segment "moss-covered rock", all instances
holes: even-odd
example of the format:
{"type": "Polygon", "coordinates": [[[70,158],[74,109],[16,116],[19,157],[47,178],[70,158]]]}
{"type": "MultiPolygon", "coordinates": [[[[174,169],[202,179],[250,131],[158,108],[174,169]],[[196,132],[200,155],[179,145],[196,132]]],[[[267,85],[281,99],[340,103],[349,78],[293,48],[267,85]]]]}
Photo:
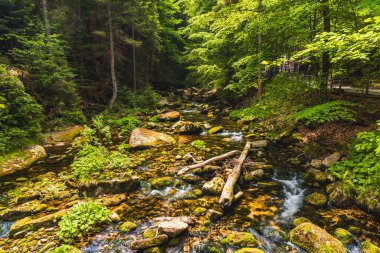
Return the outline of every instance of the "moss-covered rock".
{"type": "Polygon", "coordinates": [[[363,252],[364,253],[380,253],[380,248],[373,244],[369,241],[366,241],[361,244],[361,249],[363,252]]]}
{"type": "Polygon", "coordinates": [[[83,130],[83,126],[76,125],[78,126],[74,126],[58,131],[49,133],[45,135],[45,139],[46,138],[48,143],[51,144],[62,142],[72,142],[76,137],[80,135],[81,131],[83,130]]]}
{"type": "Polygon", "coordinates": [[[329,199],[331,204],[340,207],[345,207],[349,206],[354,202],[355,190],[348,184],[344,184],[340,182],[339,182],[328,185],[326,189],[329,194],[329,199]]]}
{"type": "Polygon", "coordinates": [[[210,181],[205,183],[202,188],[203,192],[207,194],[213,195],[217,195],[221,194],[222,191],[225,183],[223,179],[220,177],[215,177],[210,181]]]}
{"type": "Polygon", "coordinates": [[[240,249],[234,252],[237,253],[263,253],[265,252],[260,249],[256,248],[244,248],[240,249]]]}
{"type": "Polygon", "coordinates": [[[290,232],[290,241],[305,250],[309,253],[347,253],[342,243],[323,229],[314,224],[306,222],[299,225],[290,232]]]}
{"type": "Polygon", "coordinates": [[[130,243],[130,248],[133,250],[140,250],[147,249],[152,247],[159,246],[168,242],[168,237],[166,234],[162,234],[152,238],[143,239],[141,240],[137,240],[130,243]]]}
{"type": "Polygon", "coordinates": [[[142,234],[142,236],[144,239],[151,238],[152,238],[158,235],[158,229],[156,228],[149,228],[145,230],[144,230],[142,234]]]}
{"type": "Polygon", "coordinates": [[[171,185],[173,183],[174,179],[173,177],[161,177],[159,178],[153,179],[151,182],[152,187],[156,189],[162,189],[166,187],[171,185]]]}
{"type": "Polygon", "coordinates": [[[312,205],[322,207],[320,206],[324,206],[326,204],[327,200],[326,196],[320,193],[315,192],[305,197],[305,202],[312,205]]]}
{"type": "Polygon", "coordinates": [[[308,219],[304,217],[300,217],[293,220],[293,225],[296,226],[300,225],[301,224],[306,222],[310,222],[310,223],[312,222],[308,219]]]}
{"type": "Polygon", "coordinates": [[[223,132],[223,130],[224,130],[222,126],[215,126],[217,127],[213,127],[210,129],[208,131],[209,134],[215,134],[223,132]]]}
{"type": "Polygon", "coordinates": [[[207,212],[207,213],[206,217],[211,221],[215,221],[222,217],[223,216],[222,212],[217,211],[212,209],[209,209],[207,212]]]}
{"type": "Polygon", "coordinates": [[[347,245],[355,242],[355,237],[348,231],[342,228],[337,228],[334,232],[335,235],[342,243],[347,245]]]}
{"type": "Polygon", "coordinates": [[[170,129],[180,134],[187,135],[193,135],[200,134],[203,130],[202,125],[203,124],[199,122],[183,121],[178,121],[178,122],[174,124],[170,129]]]}
{"type": "Polygon", "coordinates": [[[120,231],[126,233],[127,233],[137,228],[137,224],[134,223],[129,221],[127,221],[123,223],[119,228],[120,231]]]}
{"type": "Polygon", "coordinates": [[[47,209],[49,205],[40,202],[36,200],[33,201],[29,202],[28,202],[12,208],[6,210],[1,213],[0,218],[0,219],[7,220],[14,220],[26,217],[43,211],[47,209]]]}
{"type": "Polygon", "coordinates": [[[222,239],[221,242],[222,244],[226,244],[234,246],[238,246],[242,247],[249,246],[257,246],[257,242],[255,238],[252,234],[245,232],[231,232],[228,236],[222,239]]]}
{"type": "MultiPolygon", "coordinates": [[[[55,248],[51,250],[46,251],[46,252],[47,253],[82,253],[82,251],[73,246],[69,245],[62,245],[60,246],[55,248]]],[[[41,252],[45,252],[44,250],[39,251],[41,252]]]]}
{"type": "Polygon", "coordinates": [[[203,207],[199,207],[194,210],[194,215],[196,216],[200,216],[206,214],[207,210],[207,209],[203,207]]]}
{"type": "Polygon", "coordinates": [[[101,198],[100,201],[101,204],[108,207],[115,206],[119,205],[119,204],[127,199],[127,196],[124,194],[117,194],[113,195],[107,196],[101,198]]]}
{"type": "Polygon", "coordinates": [[[164,252],[163,248],[159,247],[154,247],[146,249],[142,252],[145,253],[162,253],[164,252]]]}

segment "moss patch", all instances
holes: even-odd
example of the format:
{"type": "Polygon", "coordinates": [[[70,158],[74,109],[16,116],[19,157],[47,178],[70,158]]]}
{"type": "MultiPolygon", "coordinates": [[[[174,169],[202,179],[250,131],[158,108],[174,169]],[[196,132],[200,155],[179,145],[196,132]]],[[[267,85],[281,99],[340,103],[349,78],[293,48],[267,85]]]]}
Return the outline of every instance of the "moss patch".
{"type": "Polygon", "coordinates": [[[235,246],[256,246],[257,244],[257,242],[255,238],[252,234],[245,232],[231,232],[227,237],[221,240],[221,243],[235,246]]]}

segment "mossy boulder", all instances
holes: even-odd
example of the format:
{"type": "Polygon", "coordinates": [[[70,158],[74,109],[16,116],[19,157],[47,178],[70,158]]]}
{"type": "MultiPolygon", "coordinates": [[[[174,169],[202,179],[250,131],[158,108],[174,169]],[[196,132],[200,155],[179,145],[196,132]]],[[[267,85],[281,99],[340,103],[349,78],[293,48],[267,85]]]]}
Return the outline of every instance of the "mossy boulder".
{"type": "Polygon", "coordinates": [[[159,178],[153,179],[151,182],[152,187],[156,189],[162,189],[166,187],[171,185],[173,183],[174,179],[173,177],[161,177],[159,178]]]}
{"type": "Polygon", "coordinates": [[[0,178],[6,176],[11,175],[19,171],[22,171],[27,169],[31,167],[33,164],[42,159],[47,155],[45,150],[43,146],[39,145],[35,145],[23,150],[23,154],[22,157],[12,158],[9,160],[0,165],[0,178]]]}
{"type": "Polygon", "coordinates": [[[316,225],[308,222],[306,222],[299,225],[290,232],[290,241],[301,248],[305,250],[309,253],[346,253],[346,250],[343,245],[339,240],[328,233],[328,232],[316,225]]]}
{"type": "Polygon", "coordinates": [[[380,198],[374,194],[370,192],[366,191],[362,191],[356,196],[355,201],[355,203],[363,209],[363,210],[375,213],[379,215],[380,215],[380,198]]]}
{"type": "Polygon", "coordinates": [[[137,228],[137,224],[133,222],[127,221],[123,223],[119,228],[120,231],[126,233],[127,233],[137,228]]]}
{"type": "Polygon", "coordinates": [[[320,206],[324,206],[327,202],[327,200],[326,196],[320,193],[315,192],[305,197],[305,202],[312,205],[322,207],[320,206]]]}
{"type": "Polygon", "coordinates": [[[234,252],[237,253],[263,253],[265,252],[260,249],[256,248],[244,248],[240,249],[234,252]]]}
{"type": "Polygon", "coordinates": [[[136,240],[130,243],[130,248],[133,250],[142,250],[150,248],[157,246],[159,246],[168,242],[168,237],[166,234],[162,234],[152,238],[143,239],[139,240],[136,240]]]}
{"type": "Polygon", "coordinates": [[[322,185],[327,183],[328,179],[328,174],[325,172],[320,171],[315,169],[309,169],[306,174],[305,177],[306,181],[312,184],[316,182],[317,183],[322,185]]]}
{"type": "Polygon", "coordinates": [[[163,146],[172,145],[176,143],[176,140],[171,136],[167,134],[149,130],[147,129],[141,128],[137,128],[132,131],[129,142],[129,147],[133,148],[138,149],[163,146]]]}
{"type": "Polygon", "coordinates": [[[78,126],[73,126],[59,131],[53,132],[46,134],[46,138],[48,143],[52,144],[62,142],[72,142],[76,137],[80,135],[81,131],[83,130],[83,126],[77,125],[78,126]]]}
{"type": "Polygon", "coordinates": [[[234,246],[238,246],[242,247],[249,246],[257,246],[258,243],[257,242],[255,238],[252,234],[245,232],[231,232],[228,236],[222,239],[221,242],[222,244],[226,244],[234,246]]]}
{"type": "Polygon", "coordinates": [[[335,235],[342,243],[347,245],[355,242],[355,237],[348,231],[342,228],[337,228],[334,232],[335,235]]]}
{"type": "Polygon", "coordinates": [[[35,200],[33,201],[27,202],[23,204],[17,206],[6,210],[1,213],[0,218],[0,219],[5,220],[14,220],[26,217],[31,215],[36,214],[45,210],[48,208],[48,205],[40,202],[41,201],[35,200]]]}
{"type": "Polygon", "coordinates": [[[189,135],[195,135],[200,134],[203,130],[202,125],[203,124],[199,122],[183,121],[177,121],[172,127],[171,125],[171,130],[172,130],[180,134],[189,135]]]}
{"type": "Polygon", "coordinates": [[[380,248],[373,244],[369,241],[366,241],[361,244],[361,249],[363,252],[364,253],[380,253],[380,248]]]}
{"type": "Polygon", "coordinates": [[[217,127],[213,127],[210,129],[208,131],[209,134],[215,134],[223,132],[223,130],[224,130],[222,126],[215,126],[217,127]]]}
{"type": "Polygon", "coordinates": [[[244,175],[244,181],[249,182],[256,182],[264,178],[265,174],[265,171],[263,169],[259,169],[250,172],[244,175]]]}
{"type": "Polygon", "coordinates": [[[170,111],[172,112],[168,112],[163,114],[158,115],[157,119],[158,118],[161,121],[175,121],[179,120],[181,115],[180,112],[176,111],[170,111]]]}
{"type": "Polygon", "coordinates": [[[11,238],[17,233],[21,232],[22,231],[34,231],[40,228],[45,227],[51,227],[57,225],[59,220],[67,213],[67,210],[61,210],[61,211],[51,214],[43,216],[39,218],[33,219],[29,217],[17,221],[12,225],[10,229],[9,236],[11,238]]]}
{"type": "Polygon", "coordinates": [[[80,195],[95,196],[106,194],[110,194],[123,193],[135,190],[140,186],[140,179],[136,175],[131,177],[122,178],[107,180],[103,180],[91,181],[81,184],[77,185],[75,182],[71,183],[71,181],[67,181],[66,184],[71,187],[78,188],[80,195]]]}
{"type": "Polygon", "coordinates": [[[142,234],[142,237],[145,239],[152,238],[158,235],[158,229],[156,228],[149,228],[145,230],[144,230],[142,234]]]}
{"type": "Polygon", "coordinates": [[[200,216],[206,214],[207,210],[207,209],[203,207],[199,207],[194,210],[194,215],[196,216],[200,216]]]}
{"type": "Polygon", "coordinates": [[[308,219],[304,217],[300,217],[293,220],[293,225],[296,226],[297,226],[303,223],[307,222],[311,223],[312,222],[308,219]]]}
{"type": "Polygon", "coordinates": [[[349,184],[344,184],[340,182],[339,182],[328,185],[326,189],[328,194],[329,194],[329,199],[331,204],[338,207],[345,207],[349,206],[354,203],[355,191],[349,184]]]}
{"type": "MultiPolygon", "coordinates": [[[[82,251],[73,246],[69,245],[62,245],[60,246],[55,248],[51,250],[46,251],[47,252],[45,253],[82,253],[82,251]]],[[[44,251],[42,250],[39,252],[46,252],[44,251]]]]}
{"type": "Polygon", "coordinates": [[[222,191],[225,184],[224,180],[220,177],[215,177],[210,181],[205,183],[202,188],[203,192],[207,194],[213,195],[217,195],[221,194],[222,191]]]}

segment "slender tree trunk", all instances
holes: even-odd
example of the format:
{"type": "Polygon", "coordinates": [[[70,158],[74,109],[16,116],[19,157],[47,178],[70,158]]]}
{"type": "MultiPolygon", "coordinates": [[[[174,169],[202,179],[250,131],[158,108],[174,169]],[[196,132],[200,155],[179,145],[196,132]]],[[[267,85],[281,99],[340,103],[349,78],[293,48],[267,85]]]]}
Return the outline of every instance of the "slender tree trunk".
{"type": "MultiPolygon", "coordinates": [[[[135,94],[137,92],[137,88],[136,73],[136,50],[134,42],[132,45],[133,55],[133,90],[135,94]]],[[[135,31],[134,24],[134,20],[132,17],[132,36],[133,42],[135,39],[135,31]]]]}
{"type": "MultiPolygon", "coordinates": [[[[323,98],[327,98],[327,92],[329,76],[330,68],[331,66],[329,54],[326,51],[322,56],[322,73],[321,90],[321,94],[323,98]]],[[[321,0],[322,6],[323,26],[323,27],[324,32],[330,32],[331,28],[330,15],[329,4],[329,0],[321,0]]]]}
{"type": "Polygon", "coordinates": [[[110,61],[111,77],[113,92],[111,100],[109,106],[112,109],[115,103],[117,96],[118,89],[116,77],[115,68],[115,55],[114,48],[113,29],[112,21],[111,4],[112,6],[111,0],[108,0],[108,15],[109,31],[109,35],[110,55],[110,61]]]}
{"type": "Polygon", "coordinates": [[[43,6],[44,21],[45,31],[45,37],[49,37],[51,34],[49,21],[48,10],[48,5],[47,0],[43,0],[42,2],[43,6]]]}
{"type": "MultiPolygon", "coordinates": [[[[262,41],[262,35],[260,30],[259,28],[259,32],[257,40],[258,44],[258,70],[257,74],[258,80],[258,95],[260,99],[261,97],[263,92],[262,77],[262,66],[261,61],[262,41]]],[[[262,0],[259,0],[258,12],[259,16],[262,11],[262,0]]]]}

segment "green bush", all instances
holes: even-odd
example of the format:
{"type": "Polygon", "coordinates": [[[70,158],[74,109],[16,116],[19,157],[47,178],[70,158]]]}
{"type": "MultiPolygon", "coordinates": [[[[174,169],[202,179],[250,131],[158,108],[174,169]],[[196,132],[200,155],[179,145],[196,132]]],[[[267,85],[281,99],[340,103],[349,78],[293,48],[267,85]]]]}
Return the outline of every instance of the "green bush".
{"type": "Polygon", "coordinates": [[[329,171],[336,175],[339,178],[343,180],[349,180],[366,191],[374,193],[376,195],[380,196],[380,121],[377,122],[379,127],[376,131],[370,132],[365,132],[359,133],[356,140],[351,144],[347,160],[341,161],[329,168],[329,171]]]}
{"type": "Polygon", "coordinates": [[[357,104],[349,102],[343,101],[336,101],[329,102],[311,107],[298,112],[291,116],[292,119],[293,117],[296,121],[301,122],[309,126],[313,124],[322,124],[327,122],[342,121],[355,122],[356,120],[355,116],[356,112],[350,108],[357,106],[357,104]]]}
{"type": "Polygon", "coordinates": [[[141,122],[134,116],[132,115],[127,115],[127,116],[117,119],[113,120],[109,120],[111,126],[116,127],[120,129],[120,134],[128,134],[132,132],[132,130],[139,126],[141,122]]]}
{"type": "Polygon", "coordinates": [[[121,90],[119,95],[118,102],[116,106],[114,111],[120,110],[122,111],[126,109],[124,108],[136,108],[140,110],[148,110],[152,109],[157,105],[159,100],[159,96],[150,85],[148,85],[143,89],[139,90],[135,93],[130,89],[128,88],[121,90]]]}
{"type": "Polygon", "coordinates": [[[38,135],[41,131],[41,122],[44,120],[42,107],[26,92],[22,83],[15,77],[8,74],[4,67],[0,65],[0,145],[0,153],[4,153],[9,151],[14,148],[22,148],[27,144],[29,139],[38,135]]]}
{"type": "Polygon", "coordinates": [[[196,140],[192,142],[191,145],[192,146],[198,149],[202,150],[206,148],[205,142],[202,140],[196,140]]]}
{"type": "Polygon", "coordinates": [[[106,224],[110,222],[109,215],[109,210],[105,207],[96,203],[91,200],[86,201],[86,202],[74,205],[64,217],[58,222],[59,230],[58,235],[60,239],[66,243],[73,243],[75,239],[83,237],[92,232],[96,231],[97,227],[106,224]]]}
{"type": "Polygon", "coordinates": [[[87,144],[79,151],[74,161],[71,165],[71,170],[72,168],[74,178],[80,181],[85,181],[91,179],[96,178],[108,171],[113,171],[119,169],[128,169],[124,171],[124,175],[131,175],[131,171],[129,169],[132,163],[132,161],[128,156],[116,151],[109,152],[105,147],[101,146],[95,146],[87,144]]]}

